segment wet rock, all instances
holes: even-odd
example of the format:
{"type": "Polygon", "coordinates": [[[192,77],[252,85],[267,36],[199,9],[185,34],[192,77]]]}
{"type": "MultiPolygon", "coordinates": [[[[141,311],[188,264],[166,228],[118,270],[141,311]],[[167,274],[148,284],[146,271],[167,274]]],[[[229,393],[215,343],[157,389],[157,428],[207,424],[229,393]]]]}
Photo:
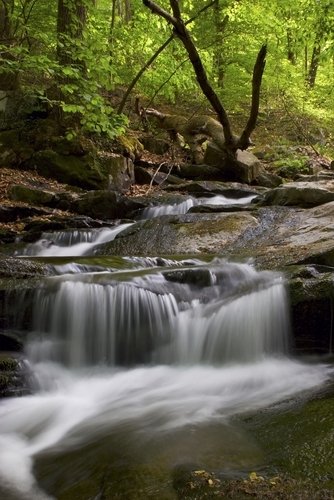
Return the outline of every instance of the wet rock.
{"type": "Polygon", "coordinates": [[[27,361],[22,357],[8,352],[0,352],[0,398],[9,397],[14,397],[26,395],[31,393],[34,384],[33,379],[33,374],[27,361]]]}
{"type": "Polygon", "coordinates": [[[128,255],[187,254],[194,254],[205,253],[218,254],[235,240],[249,227],[257,226],[257,221],[253,216],[247,213],[236,213],[232,214],[200,214],[168,215],[137,223],[118,235],[112,242],[102,245],[96,250],[97,254],[107,255],[111,254],[128,255]]]}
{"type": "Polygon", "coordinates": [[[34,277],[35,278],[45,276],[49,274],[48,268],[43,264],[36,261],[31,261],[27,259],[23,259],[12,257],[0,257],[0,278],[9,278],[13,279],[17,278],[22,279],[34,277]]]}
{"type": "Polygon", "coordinates": [[[130,217],[133,212],[145,206],[143,204],[135,200],[121,195],[115,191],[98,190],[85,193],[79,196],[71,205],[71,209],[72,211],[82,215],[86,215],[95,219],[108,220],[130,217]]]}
{"type": "Polygon", "coordinates": [[[180,270],[164,271],[163,274],[166,280],[179,283],[185,283],[202,287],[210,286],[214,284],[212,274],[209,269],[202,268],[204,269],[184,269],[180,270]]]}
{"type": "Polygon", "coordinates": [[[239,204],[231,205],[210,205],[210,201],[208,200],[207,204],[203,204],[194,206],[189,209],[187,213],[208,213],[231,212],[245,212],[256,211],[257,207],[254,205],[237,205],[239,204]]]}
{"type": "Polygon", "coordinates": [[[250,195],[255,195],[260,194],[267,190],[263,188],[254,186],[246,186],[243,184],[233,182],[231,183],[216,181],[191,181],[175,186],[170,186],[166,187],[166,192],[177,191],[186,192],[198,196],[202,196],[206,194],[212,194],[210,195],[219,194],[231,198],[239,198],[250,195]]]}
{"type": "Polygon", "coordinates": [[[291,308],[291,321],[294,344],[293,347],[294,352],[306,354],[314,353],[323,354],[330,354],[333,350],[334,334],[332,322],[334,299],[334,270],[324,266],[309,266],[297,266],[287,270],[289,277],[288,282],[288,286],[291,308]]]}
{"type": "Polygon", "coordinates": [[[263,205],[273,205],[296,206],[306,208],[321,205],[329,202],[334,201],[334,181],[321,181],[317,182],[301,182],[289,183],[267,192],[264,196],[262,202],[263,205]]]}
{"type": "Polygon", "coordinates": [[[20,236],[20,241],[27,242],[33,242],[40,238],[43,232],[58,231],[65,231],[69,229],[77,229],[98,228],[105,227],[109,225],[114,225],[101,220],[91,218],[87,216],[70,216],[66,217],[53,217],[52,220],[36,219],[27,223],[24,227],[24,232],[20,236]]]}

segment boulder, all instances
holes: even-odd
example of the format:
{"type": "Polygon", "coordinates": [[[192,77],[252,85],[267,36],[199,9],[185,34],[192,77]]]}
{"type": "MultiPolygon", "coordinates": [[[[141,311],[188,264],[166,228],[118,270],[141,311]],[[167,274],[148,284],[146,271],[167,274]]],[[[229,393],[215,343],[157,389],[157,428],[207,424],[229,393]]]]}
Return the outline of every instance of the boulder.
{"type": "Polygon", "coordinates": [[[78,196],[71,206],[71,211],[75,212],[82,215],[86,215],[95,219],[108,220],[117,218],[117,219],[131,216],[131,213],[145,206],[141,203],[121,195],[117,191],[97,190],[95,191],[91,191],[78,196]]]}
{"type": "Polygon", "coordinates": [[[288,289],[290,298],[291,312],[291,321],[294,342],[292,347],[294,352],[298,354],[308,354],[313,353],[324,354],[331,353],[333,349],[332,314],[334,294],[334,273],[330,268],[319,266],[309,266],[296,266],[285,271],[289,275],[288,284],[288,289]]]}
{"type": "Polygon", "coordinates": [[[288,183],[282,186],[267,192],[264,196],[261,203],[264,205],[273,205],[296,206],[304,208],[312,207],[324,204],[329,202],[334,201],[334,181],[330,180],[331,181],[307,182],[300,182],[288,183]]]}
{"type": "Polygon", "coordinates": [[[204,156],[204,164],[215,167],[220,169],[221,173],[221,179],[224,181],[233,181],[250,184],[256,182],[257,177],[261,174],[265,172],[264,168],[257,157],[248,151],[237,150],[235,160],[226,157],[222,151],[218,147],[211,143],[209,143],[204,156]]]}
{"type": "Polygon", "coordinates": [[[103,174],[99,165],[94,155],[90,154],[78,157],[73,155],[63,155],[51,150],[45,150],[35,153],[33,156],[24,166],[36,170],[41,175],[45,177],[55,179],[59,182],[80,187],[86,189],[98,189],[102,187],[106,187],[108,180],[107,176],[103,174]]]}
{"type": "Polygon", "coordinates": [[[169,151],[170,147],[170,143],[166,140],[160,138],[149,136],[143,136],[139,139],[143,145],[144,149],[151,153],[158,155],[163,155],[169,151]]]}
{"type": "Polygon", "coordinates": [[[0,398],[7,397],[14,397],[26,395],[32,393],[32,387],[34,384],[32,371],[27,361],[20,355],[13,355],[12,353],[0,352],[0,398]]]}
{"type": "Polygon", "coordinates": [[[107,154],[99,155],[99,161],[102,172],[107,176],[108,182],[106,187],[110,190],[114,190],[125,193],[135,181],[134,165],[131,159],[118,154],[112,153],[107,154]]]}
{"type": "Polygon", "coordinates": [[[26,186],[22,185],[12,185],[9,194],[9,198],[14,201],[21,201],[27,203],[31,205],[44,205],[54,207],[57,205],[59,200],[54,192],[47,190],[40,189],[26,186]]]}

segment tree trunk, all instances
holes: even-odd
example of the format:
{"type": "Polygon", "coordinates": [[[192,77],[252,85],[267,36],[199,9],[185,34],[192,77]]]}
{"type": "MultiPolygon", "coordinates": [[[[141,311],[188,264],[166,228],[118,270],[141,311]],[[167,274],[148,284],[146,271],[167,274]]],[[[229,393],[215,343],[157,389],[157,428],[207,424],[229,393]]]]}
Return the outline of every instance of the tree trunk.
{"type": "Polygon", "coordinates": [[[308,73],[307,82],[308,80],[308,85],[310,88],[314,88],[320,59],[321,47],[320,43],[321,43],[320,37],[317,37],[315,41],[312,53],[311,60],[308,73]]]}
{"type": "Polygon", "coordinates": [[[294,65],[296,64],[296,54],[294,48],[294,40],[291,28],[288,28],[287,31],[287,57],[290,62],[294,65]]]}
{"type": "Polygon", "coordinates": [[[19,86],[18,72],[8,71],[6,67],[6,61],[14,60],[14,56],[11,52],[11,48],[14,44],[15,40],[13,30],[12,17],[14,6],[14,0],[0,0],[0,43],[8,48],[1,51],[1,58],[3,62],[0,66],[4,65],[6,70],[0,71],[0,90],[7,91],[17,90],[19,86]]]}
{"type": "Polygon", "coordinates": [[[74,49],[73,42],[74,40],[82,38],[84,28],[86,23],[87,11],[85,2],[81,0],[58,0],[57,34],[57,54],[59,62],[64,65],[73,64],[79,64],[81,67],[83,63],[75,57],[73,49],[74,49]]]}
{"type": "Polygon", "coordinates": [[[247,149],[250,144],[250,135],[255,128],[259,106],[259,97],[267,50],[265,44],[259,51],[253,72],[252,91],[252,99],[250,115],[246,126],[239,139],[233,136],[229,119],[225,109],[216,93],[208,80],[206,72],[196,47],[181,17],[181,13],[178,0],[169,0],[173,15],[151,0],[143,0],[144,5],[150,9],[153,13],[162,17],[173,26],[175,35],[179,38],[186,50],[190,61],[194,69],[199,86],[217,114],[219,120],[223,127],[225,142],[224,150],[226,155],[232,159],[236,158],[236,153],[237,149],[247,149]]]}

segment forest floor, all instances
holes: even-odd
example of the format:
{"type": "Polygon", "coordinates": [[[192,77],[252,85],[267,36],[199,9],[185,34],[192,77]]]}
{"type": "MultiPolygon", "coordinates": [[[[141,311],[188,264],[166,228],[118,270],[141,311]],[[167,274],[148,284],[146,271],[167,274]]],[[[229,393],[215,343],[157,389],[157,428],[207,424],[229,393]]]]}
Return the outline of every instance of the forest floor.
{"type": "MultiPolygon", "coordinates": [[[[305,174],[324,168],[329,168],[331,161],[334,157],[334,152],[332,140],[334,133],[324,127],[318,122],[303,118],[293,120],[285,114],[273,113],[273,115],[260,117],[259,122],[253,137],[254,145],[250,150],[257,156],[268,170],[280,173],[280,169],[287,174],[287,180],[291,180],[295,172],[305,174]]],[[[27,206],[27,204],[11,199],[10,194],[11,186],[16,184],[48,190],[56,192],[71,190],[71,186],[59,183],[55,180],[38,175],[35,171],[10,168],[5,165],[0,165],[0,206],[27,206]]],[[[165,162],[168,168],[187,161],[185,152],[174,147],[162,156],[152,154],[144,150],[142,159],[155,166],[165,162]]],[[[127,194],[129,196],[145,195],[160,187],[146,185],[133,185],[127,194]]],[[[23,226],[21,221],[10,223],[0,223],[0,230],[20,231],[23,226]]],[[[237,128],[241,128],[245,117],[241,116],[234,116],[237,128]]],[[[60,216],[70,214],[59,210],[53,210],[54,214],[60,216]]],[[[166,133],[152,130],[152,135],[161,133],[166,140],[166,133]]],[[[173,113],[173,108],[169,108],[168,112],[173,113]]]]}

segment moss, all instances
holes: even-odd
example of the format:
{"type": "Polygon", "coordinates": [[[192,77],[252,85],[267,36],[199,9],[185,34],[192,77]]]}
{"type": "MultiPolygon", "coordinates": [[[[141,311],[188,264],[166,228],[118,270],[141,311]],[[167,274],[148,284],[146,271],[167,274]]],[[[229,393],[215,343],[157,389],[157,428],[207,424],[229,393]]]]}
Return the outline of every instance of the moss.
{"type": "Polygon", "coordinates": [[[119,136],[118,141],[122,147],[124,152],[132,159],[139,159],[144,149],[144,147],[142,143],[135,137],[128,135],[124,135],[120,137],[119,136]]]}
{"type": "Polygon", "coordinates": [[[36,153],[30,161],[29,166],[36,169],[40,175],[58,180],[60,182],[88,189],[98,189],[104,187],[106,180],[102,173],[98,162],[92,153],[79,157],[72,155],[62,155],[50,150],[45,150],[36,153]]]}

